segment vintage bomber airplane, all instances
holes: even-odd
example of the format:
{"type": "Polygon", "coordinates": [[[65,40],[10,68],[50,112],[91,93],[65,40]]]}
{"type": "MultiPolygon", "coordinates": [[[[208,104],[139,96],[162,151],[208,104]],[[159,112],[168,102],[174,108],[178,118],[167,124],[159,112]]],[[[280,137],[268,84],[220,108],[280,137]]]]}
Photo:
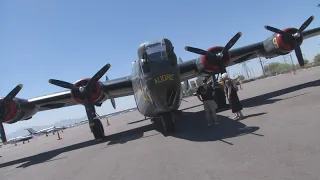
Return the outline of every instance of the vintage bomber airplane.
{"type": "Polygon", "coordinates": [[[86,110],[91,130],[95,139],[101,139],[104,135],[104,130],[100,120],[96,118],[95,106],[99,106],[109,98],[115,109],[115,98],[131,95],[134,95],[137,107],[141,114],[148,117],[152,117],[152,121],[166,133],[174,131],[174,120],[172,114],[179,108],[182,97],[181,82],[197,76],[205,76],[211,73],[222,73],[226,72],[226,67],[251,59],[258,57],[272,58],[281,55],[289,54],[294,49],[300,66],[304,65],[300,46],[304,40],[320,34],[320,27],[310,30],[304,31],[313,19],[312,15],[299,29],[293,28],[288,28],[281,30],[265,25],[265,29],[275,32],[270,37],[263,41],[245,46],[229,50],[240,37],[241,33],[237,33],[227,44],[225,47],[217,46],[209,48],[207,51],[190,47],[184,48],[188,51],[202,55],[198,58],[183,62],[178,64],[174,48],[170,40],[164,38],[156,42],[147,42],[140,45],[138,49],[138,58],[132,63],[132,75],[120,78],[101,82],[99,80],[107,71],[110,67],[110,63],[106,65],[91,78],[81,79],[72,84],[57,80],[49,80],[50,83],[70,90],[30,99],[27,100],[15,97],[22,87],[20,84],[10,92],[5,98],[1,100],[0,108],[1,132],[2,141],[6,142],[5,134],[2,123],[14,123],[18,121],[31,119],[37,112],[80,104],[84,105],[86,110]]]}

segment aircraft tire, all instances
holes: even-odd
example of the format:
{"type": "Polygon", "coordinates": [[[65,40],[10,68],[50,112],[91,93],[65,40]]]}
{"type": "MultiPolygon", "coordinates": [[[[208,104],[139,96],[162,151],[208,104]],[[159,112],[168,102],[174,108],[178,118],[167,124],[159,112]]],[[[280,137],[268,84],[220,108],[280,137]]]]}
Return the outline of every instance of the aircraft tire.
{"type": "Polygon", "coordinates": [[[165,114],[160,117],[161,122],[162,124],[163,134],[166,136],[170,133],[174,132],[175,128],[175,123],[173,117],[171,113],[167,113],[169,114],[165,114]]]}
{"type": "Polygon", "coordinates": [[[98,119],[94,119],[94,126],[92,126],[92,132],[94,136],[95,139],[98,140],[96,139],[101,139],[105,136],[104,131],[103,125],[102,124],[100,120],[98,119]]]}

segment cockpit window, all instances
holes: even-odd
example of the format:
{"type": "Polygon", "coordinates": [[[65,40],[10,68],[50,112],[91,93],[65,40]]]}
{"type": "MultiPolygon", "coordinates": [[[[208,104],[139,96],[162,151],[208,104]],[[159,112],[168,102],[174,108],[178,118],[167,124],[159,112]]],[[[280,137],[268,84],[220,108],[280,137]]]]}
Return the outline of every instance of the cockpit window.
{"type": "Polygon", "coordinates": [[[160,42],[155,42],[157,43],[150,44],[146,44],[146,48],[147,58],[149,62],[156,61],[164,60],[168,59],[168,57],[166,49],[166,45],[164,43],[160,42]]]}

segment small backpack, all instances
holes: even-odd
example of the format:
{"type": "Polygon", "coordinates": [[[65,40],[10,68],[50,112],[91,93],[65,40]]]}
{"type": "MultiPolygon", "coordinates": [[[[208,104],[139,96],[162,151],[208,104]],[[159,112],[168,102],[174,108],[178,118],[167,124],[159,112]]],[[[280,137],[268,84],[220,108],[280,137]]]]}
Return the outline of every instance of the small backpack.
{"type": "Polygon", "coordinates": [[[231,88],[235,90],[237,92],[238,91],[238,87],[236,83],[232,80],[231,79],[227,81],[231,82],[230,85],[231,83],[231,88]]]}

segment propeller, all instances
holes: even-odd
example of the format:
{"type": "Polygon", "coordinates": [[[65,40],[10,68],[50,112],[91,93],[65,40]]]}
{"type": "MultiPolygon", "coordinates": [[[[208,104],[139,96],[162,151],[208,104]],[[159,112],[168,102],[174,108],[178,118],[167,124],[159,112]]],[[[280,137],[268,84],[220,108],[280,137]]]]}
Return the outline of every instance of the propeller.
{"type": "Polygon", "coordinates": [[[86,111],[87,116],[89,121],[92,122],[95,117],[95,111],[94,106],[89,100],[92,94],[92,89],[101,77],[108,71],[111,66],[110,64],[107,64],[102,68],[89,80],[85,86],[78,87],[73,84],[59,80],[51,79],[50,78],[49,83],[50,83],[57,86],[72,90],[80,92],[84,97],[84,104],[86,111]]]}
{"type": "Polygon", "coordinates": [[[228,56],[228,52],[232,47],[238,40],[241,37],[242,33],[240,32],[238,32],[225,46],[222,50],[222,51],[216,54],[205,50],[193,47],[187,46],[186,45],[185,50],[196,54],[207,56],[209,60],[208,63],[213,64],[215,64],[219,66],[221,74],[226,72],[226,69],[224,63],[227,60],[228,56]]]}
{"type": "MultiPolygon", "coordinates": [[[[111,103],[114,109],[116,109],[115,99],[114,98],[110,98],[111,103]]],[[[106,77],[106,81],[110,80],[109,79],[107,75],[106,77]]]]}
{"type": "Polygon", "coordinates": [[[276,28],[269,26],[266,25],[265,28],[266,29],[272,32],[280,34],[289,39],[290,39],[290,42],[293,47],[300,66],[304,66],[304,61],[301,50],[298,40],[302,37],[302,33],[310,24],[313,21],[314,17],[315,16],[311,16],[305,21],[295,33],[285,32],[276,28]]]}
{"type": "Polygon", "coordinates": [[[3,120],[7,114],[8,107],[10,102],[15,98],[18,93],[19,93],[23,86],[22,84],[19,84],[12,90],[8,94],[5,98],[0,101],[0,129],[1,139],[3,144],[6,144],[7,142],[6,136],[3,124],[1,120],[3,120]]]}

